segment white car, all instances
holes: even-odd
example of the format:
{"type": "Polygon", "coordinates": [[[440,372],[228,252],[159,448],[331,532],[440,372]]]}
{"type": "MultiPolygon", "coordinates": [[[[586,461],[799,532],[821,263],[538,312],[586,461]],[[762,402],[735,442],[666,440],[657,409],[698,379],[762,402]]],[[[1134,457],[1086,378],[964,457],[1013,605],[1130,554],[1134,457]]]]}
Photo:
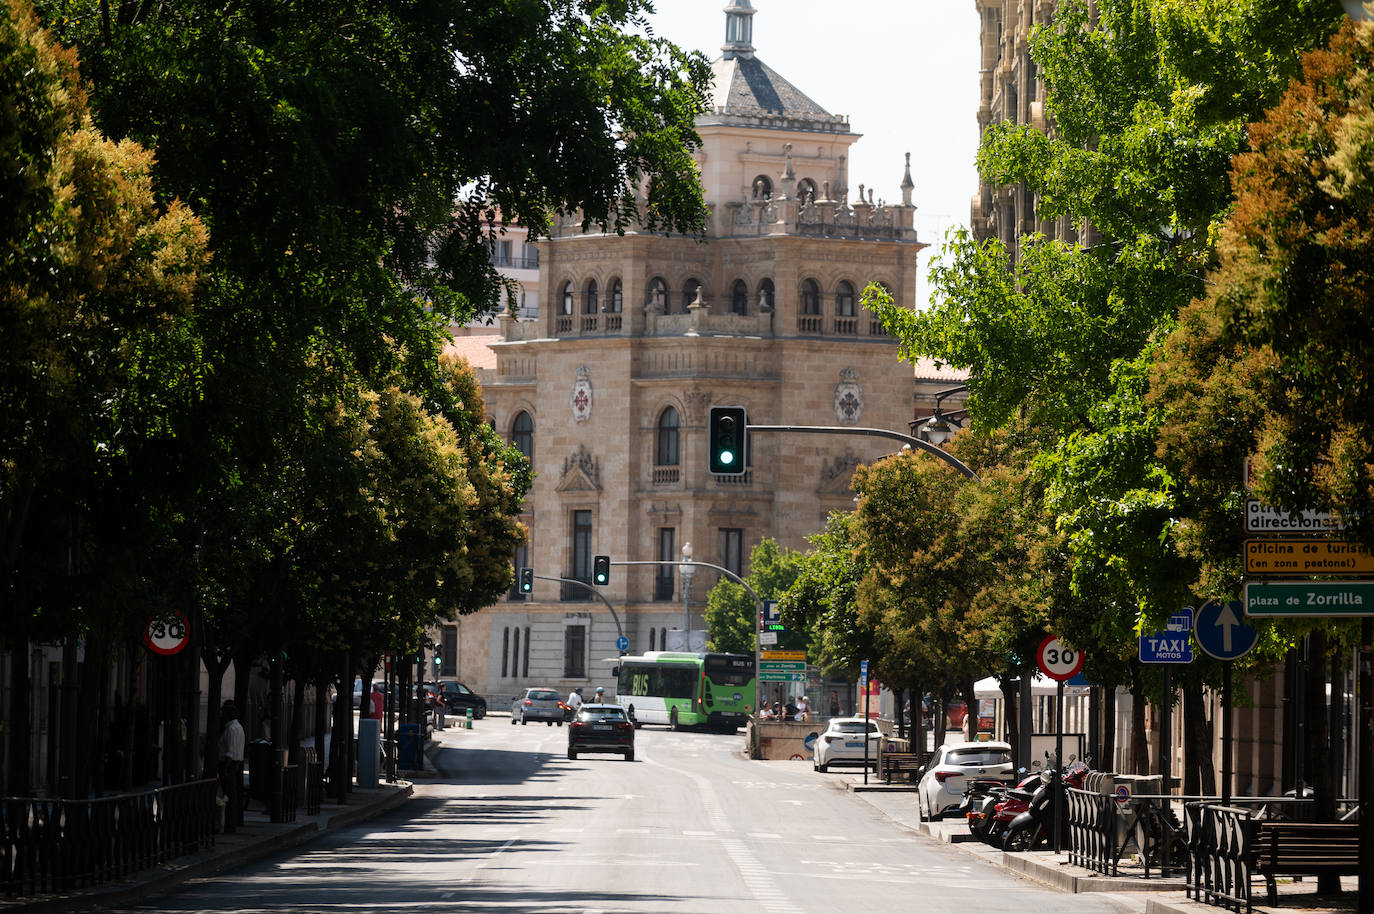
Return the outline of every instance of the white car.
{"type": "Polygon", "coordinates": [[[1011,746],[1004,742],[961,742],[947,743],[936,749],[918,784],[918,801],[922,818],[931,821],[939,819],[948,811],[960,806],[969,777],[993,777],[1008,779],[1012,776],[1011,746]]]}
{"type": "Polygon", "coordinates": [[[818,737],[813,749],[813,767],[820,772],[826,772],[831,765],[851,765],[864,766],[865,744],[864,734],[866,728],[868,743],[867,756],[869,764],[876,770],[883,745],[883,735],[876,722],[859,717],[831,718],[825,732],[818,737]]]}

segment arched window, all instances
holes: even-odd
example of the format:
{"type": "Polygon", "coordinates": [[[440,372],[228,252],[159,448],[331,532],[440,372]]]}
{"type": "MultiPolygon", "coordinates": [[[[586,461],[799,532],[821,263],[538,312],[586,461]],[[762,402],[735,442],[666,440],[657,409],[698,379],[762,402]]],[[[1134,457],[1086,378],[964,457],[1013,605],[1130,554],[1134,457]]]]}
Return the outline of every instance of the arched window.
{"type": "Polygon", "coordinates": [[[574,312],[574,288],[572,282],[568,282],[564,284],[562,291],[561,314],[566,315],[572,315],[574,312]]]}
{"type": "Polygon", "coordinates": [[[595,279],[588,281],[585,294],[583,312],[585,314],[596,314],[599,309],[599,287],[595,279]]]}
{"type": "Polygon", "coordinates": [[[662,278],[656,277],[650,281],[647,292],[647,305],[651,308],[666,312],[667,302],[667,286],[662,278]]]}
{"type": "Polygon", "coordinates": [[[748,313],[748,290],[747,285],[742,279],[738,279],[733,283],[731,297],[731,311],[736,314],[745,315],[748,313]]]}
{"type": "Polygon", "coordinates": [[[770,311],[774,309],[775,305],[775,289],[773,281],[766,277],[760,284],[759,291],[759,306],[761,310],[766,309],[770,311]]]}
{"type": "Polygon", "coordinates": [[[534,424],[528,412],[522,410],[515,418],[512,425],[511,441],[518,451],[529,460],[533,461],[533,442],[534,424]]]}
{"type": "Polygon", "coordinates": [[[801,283],[800,292],[801,315],[820,315],[820,288],[814,280],[806,279],[801,283]]]}
{"type": "Polygon", "coordinates": [[[658,421],[656,447],[655,464],[659,466],[677,466],[679,462],[679,435],[680,421],[678,412],[675,408],[670,406],[661,413],[658,421]]]}
{"type": "Polygon", "coordinates": [[[689,306],[696,300],[698,292],[702,287],[701,283],[694,279],[689,279],[684,285],[682,292],[682,313],[688,313],[689,306]]]}
{"type": "Polygon", "coordinates": [[[836,288],[835,297],[836,315],[840,317],[852,317],[855,313],[855,296],[853,286],[847,281],[840,281],[836,288]]]}
{"type": "Polygon", "coordinates": [[[767,200],[771,199],[772,193],[772,182],[770,178],[765,175],[759,175],[753,180],[751,190],[751,196],[753,200],[767,200]]]}
{"type": "Polygon", "coordinates": [[[811,179],[807,178],[798,182],[797,189],[797,197],[800,202],[804,203],[814,203],[817,198],[817,185],[811,179]]]}
{"type": "Polygon", "coordinates": [[[607,309],[609,313],[621,313],[623,309],[623,285],[620,279],[618,278],[613,281],[611,288],[610,298],[607,305],[607,309]]]}

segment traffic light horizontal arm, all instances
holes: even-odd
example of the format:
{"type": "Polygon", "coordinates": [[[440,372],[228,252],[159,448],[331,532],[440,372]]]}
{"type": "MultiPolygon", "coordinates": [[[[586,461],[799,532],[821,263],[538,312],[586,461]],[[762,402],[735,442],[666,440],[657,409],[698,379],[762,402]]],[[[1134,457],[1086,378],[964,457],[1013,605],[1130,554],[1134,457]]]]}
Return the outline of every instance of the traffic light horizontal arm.
{"type": "Polygon", "coordinates": [[[856,427],[810,426],[755,425],[751,424],[747,426],[748,433],[763,432],[788,432],[833,435],[855,435],[886,438],[903,442],[939,458],[952,466],[965,476],[976,481],[981,481],[980,477],[970,468],[951,454],[928,442],[910,435],[885,429],[856,427]]]}
{"type": "Polygon", "coordinates": [[[618,637],[624,637],[623,627],[619,617],[610,601],[596,588],[584,581],[576,579],[532,574],[535,579],[558,582],[564,584],[575,584],[583,587],[603,603],[610,612],[617,627],[618,637]]]}

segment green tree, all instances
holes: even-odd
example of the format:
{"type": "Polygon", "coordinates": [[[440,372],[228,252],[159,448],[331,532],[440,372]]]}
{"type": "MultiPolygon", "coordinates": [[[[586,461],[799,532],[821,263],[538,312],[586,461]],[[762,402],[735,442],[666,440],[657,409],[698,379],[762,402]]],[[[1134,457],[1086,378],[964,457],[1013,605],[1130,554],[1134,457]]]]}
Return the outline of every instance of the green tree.
{"type": "MultiPolygon", "coordinates": [[[[725,652],[754,653],[756,644],[755,637],[759,608],[745,588],[721,575],[709,593],[705,616],[709,634],[708,650],[725,652]]],[[[797,577],[802,554],[794,550],[783,548],[772,537],[764,537],[750,552],[749,570],[744,579],[761,600],[779,599],[797,577]]],[[[804,640],[797,632],[788,630],[780,641],[778,647],[784,649],[805,647],[804,640]]]]}

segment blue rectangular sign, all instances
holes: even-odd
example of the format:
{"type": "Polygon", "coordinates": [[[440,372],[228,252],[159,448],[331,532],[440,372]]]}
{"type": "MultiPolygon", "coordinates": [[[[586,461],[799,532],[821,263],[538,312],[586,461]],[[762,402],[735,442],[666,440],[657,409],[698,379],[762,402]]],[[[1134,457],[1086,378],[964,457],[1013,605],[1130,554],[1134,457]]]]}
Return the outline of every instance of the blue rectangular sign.
{"type": "Polygon", "coordinates": [[[863,694],[867,690],[868,668],[868,661],[866,660],[861,661],[860,680],[860,694],[863,694]]]}
{"type": "Polygon", "coordinates": [[[1165,664],[1187,664],[1193,662],[1193,655],[1191,633],[1193,625],[1193,609],[1187,606],[1182,612],[1171,615],[1164,631],[1139,636],[1139,659],[1142,663],[1165,664]]]}

